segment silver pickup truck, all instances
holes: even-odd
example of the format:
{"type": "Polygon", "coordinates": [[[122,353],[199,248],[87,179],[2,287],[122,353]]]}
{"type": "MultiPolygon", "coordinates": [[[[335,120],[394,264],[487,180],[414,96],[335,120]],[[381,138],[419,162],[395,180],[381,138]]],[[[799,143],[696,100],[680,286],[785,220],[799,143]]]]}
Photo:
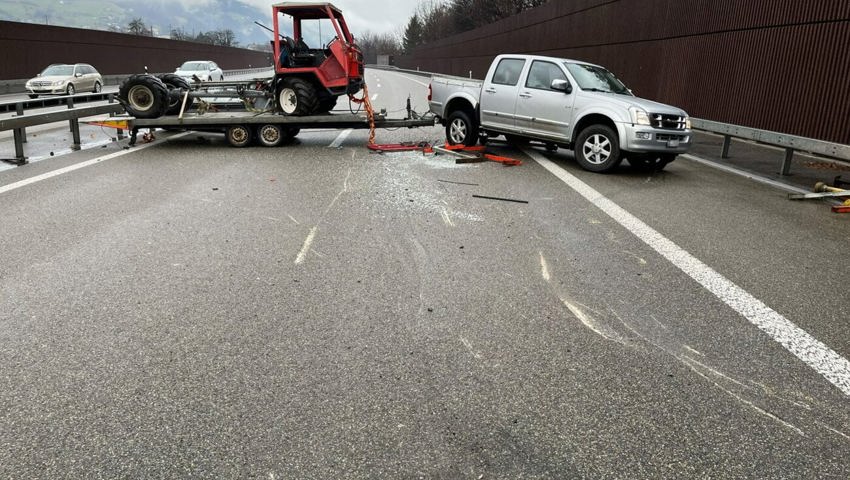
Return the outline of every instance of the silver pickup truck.
{"type": "Polygon", "coordinates": [[[451,144],[471,145],[503,134],[510,143],[520,143],[530,140],[543,141],[550,150],[561,147],[573,149],[577,161],[585,169],[596,172],[605,172],[615,168],[625,157],[634,167],[660,170],[682,153],[687,152],[691,144],[691,125],[687,113],[678,108],[637,97],[610,72],[599,65],[559,58],[527,55],[500,55],[493,62],[484,81],[437,75],[432,77],[429,92],[430,109],[446,128],[447,141],[451,144]]]}

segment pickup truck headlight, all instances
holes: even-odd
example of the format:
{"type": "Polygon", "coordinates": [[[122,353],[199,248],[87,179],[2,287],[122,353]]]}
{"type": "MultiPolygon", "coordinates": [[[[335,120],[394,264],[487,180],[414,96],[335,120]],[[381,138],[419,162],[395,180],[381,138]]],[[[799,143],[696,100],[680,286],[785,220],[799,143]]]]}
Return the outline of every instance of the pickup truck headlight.
{"type": "Polygon", "coordinates": [[[690,130],[692,127],[691,119],[688,117],[686,117],[685,121],[685,125],[686,129],[690,130]]]}
{"type": "Polygon", "coordinates": [[[651,124],[650,119],[646,111],[635,107],[631,107],[630,110],[632,116],[632,120],[634,124],[639,125],[643,125],[650,126],[651,124]]]}

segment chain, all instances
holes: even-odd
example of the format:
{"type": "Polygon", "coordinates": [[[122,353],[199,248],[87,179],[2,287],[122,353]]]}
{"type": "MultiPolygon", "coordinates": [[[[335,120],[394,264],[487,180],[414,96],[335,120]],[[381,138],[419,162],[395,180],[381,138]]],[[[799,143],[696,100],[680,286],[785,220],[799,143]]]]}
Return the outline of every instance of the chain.
{"type": "Polygon", "coordinates": [[[366,83],[364,81],[363,86],[363,97],[359,99],[350,94],[349,97],[353,103],[364,105],[369,123],[370,131],[368,145],[375,145],[375,127],[374,112],[369,95],[366,83]]]}

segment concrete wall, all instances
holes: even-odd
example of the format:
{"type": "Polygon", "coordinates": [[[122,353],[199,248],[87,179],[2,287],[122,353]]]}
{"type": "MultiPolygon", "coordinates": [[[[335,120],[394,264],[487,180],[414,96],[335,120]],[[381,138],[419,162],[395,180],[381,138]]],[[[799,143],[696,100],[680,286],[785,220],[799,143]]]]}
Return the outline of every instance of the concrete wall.
{"type": "Polygon", "coordinates": [[[483,78],[492,58],[501,53],[531,53],[578,59],[606,65],[640,96],[680,106],[696,117],[849,144],[850,139],[850,0],[823,0],[804,2],[797,0],[552,0],[546,5],[490,25],[417,48],[412,55],[397,59],[397,66],[465,76],[483,78]]]}
{"type": "Polygon", "coordinates": [[[104,76],[143,72],[146,65],[150,72],[170,72],[185,61],[194,59],[214,60],[225,70],[262,67],[271,65],[271,54],[238,48],[214,46],[196,43],[100,31],[13,22],[0,21],[0,80],[31,78],[51,63],[90,63],[104,76]]]}

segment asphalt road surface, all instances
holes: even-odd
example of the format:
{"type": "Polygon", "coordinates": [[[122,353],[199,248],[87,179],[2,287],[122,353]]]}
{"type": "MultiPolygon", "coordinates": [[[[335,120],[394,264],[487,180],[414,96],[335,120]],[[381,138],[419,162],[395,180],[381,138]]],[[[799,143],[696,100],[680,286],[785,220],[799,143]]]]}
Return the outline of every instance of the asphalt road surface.
{"type": "MultiPolygon", "coordinates": [[[[760,478],[850,478],[850,314],[846,280],[850,223],[821,203],[787,202],[785,193],[682,158],[655,175],[622,167],[610,176],[583,172],[568,153],[492,142],[493,152],[524,160],[517,168],[490,162],[456,165],[452,159],[418,153],[371,154],[365,147],[367,131],[303,131],[293,145],[231,149],[220,135],[160,133],[156,142],[127,150],[116,142],[0,171],[0,477],[9,478],[760,478]]],[[[427,79],[371,70],[367,77],[377,108],[402,109],[407,96],[424,112],[427,79]]],[[[378,142],[440,140],[444,132],[438,128],[378,132],[378,142]]]]}

